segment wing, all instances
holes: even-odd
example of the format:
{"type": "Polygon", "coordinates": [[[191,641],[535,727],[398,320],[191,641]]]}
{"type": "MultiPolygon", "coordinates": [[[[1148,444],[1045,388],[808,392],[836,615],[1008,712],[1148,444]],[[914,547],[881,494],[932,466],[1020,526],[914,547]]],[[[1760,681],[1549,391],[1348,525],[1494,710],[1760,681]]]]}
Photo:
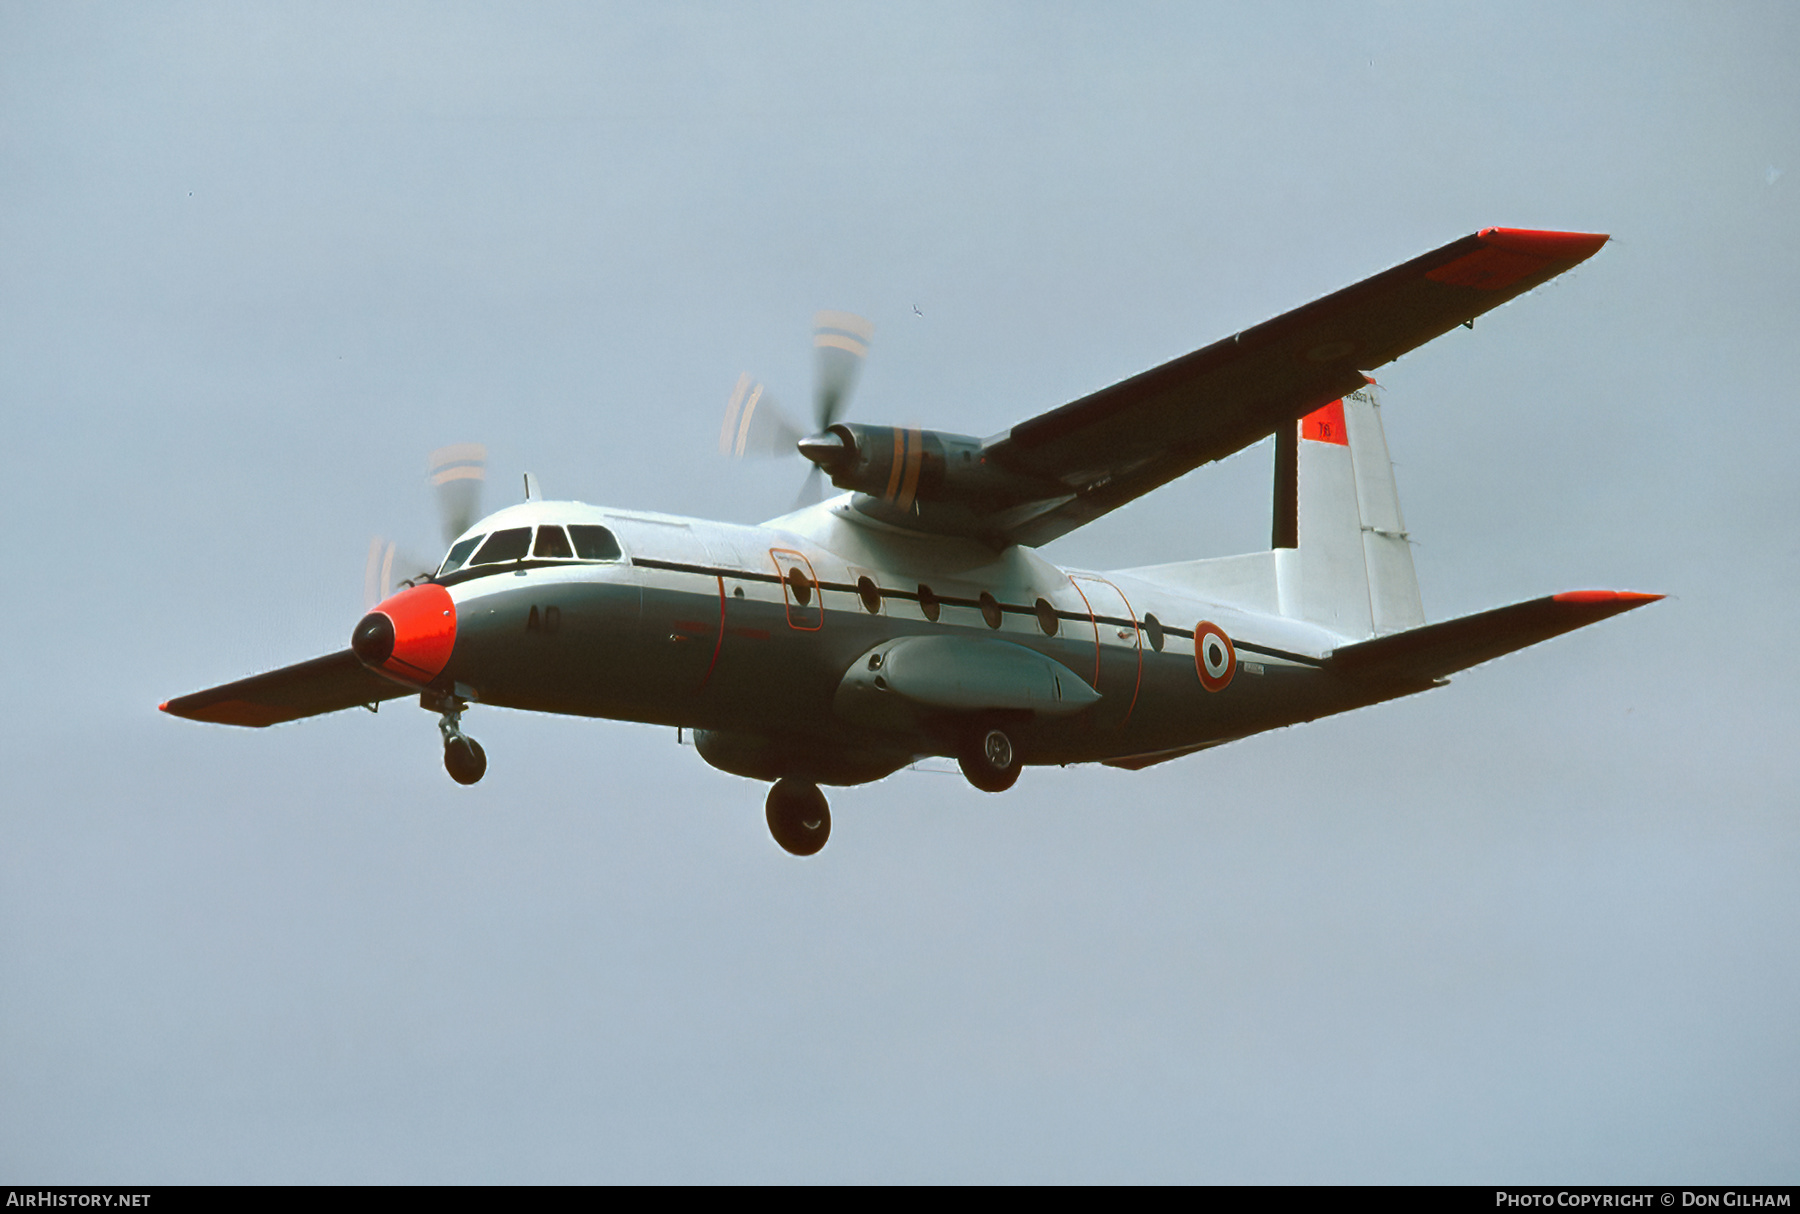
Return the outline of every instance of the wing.
{"type": "Polygon", "coordinates": [[[1039,546],[1205,463],[1224,458],[1365,384],[1367,372],[1559,275],[1599,250],[1607,235],[1493,228],[1464,238],[1352,286],[1023,423],[983,444],[983,458],[1035,488],[1031,501],[1014,496],[989,514],[997,540],[1039,546]]]}
{"type": "Polygon", "coordinates": [[[187,719],[233,725],[258,727],[403,697],[417,691],[380,676],[361,663],[351,651],[347,650],[168,701],[160,706],[162,711],[187,719]]]}

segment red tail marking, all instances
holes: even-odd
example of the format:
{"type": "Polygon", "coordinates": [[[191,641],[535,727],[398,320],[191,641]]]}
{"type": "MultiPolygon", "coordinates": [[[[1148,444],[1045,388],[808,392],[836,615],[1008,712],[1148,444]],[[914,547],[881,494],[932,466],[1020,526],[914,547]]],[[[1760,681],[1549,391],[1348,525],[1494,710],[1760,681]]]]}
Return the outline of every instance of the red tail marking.
{"type": "Polygon", "coordinates": [[[1343,401],[1339,399],[1306,416],[1301,423],[1301,438],[1347,446],[1348,441],[1344,418],[1343,401]]]}

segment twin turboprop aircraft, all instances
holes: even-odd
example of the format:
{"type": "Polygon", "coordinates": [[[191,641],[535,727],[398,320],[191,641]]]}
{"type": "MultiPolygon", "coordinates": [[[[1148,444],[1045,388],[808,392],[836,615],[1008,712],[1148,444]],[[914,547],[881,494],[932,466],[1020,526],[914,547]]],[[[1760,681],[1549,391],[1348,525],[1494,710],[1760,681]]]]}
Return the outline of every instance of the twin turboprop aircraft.
{"type": "Polygon", "coordinates": [[[822,312],[815,339],[821,371],[813,432],[792,427],[745,381],[732,399],[721,442],[733,452],[793,446],[845,493],[755,527],[536,499],[472,521],[479,448],[448,449],[433,478],[452,501],[454,541],[439,567],[381,601],[354,627],[348,650],[169,701],[162,710],[194,720],[258,727],[411,695],[439,718],[448,773],[464,785],[482,778],[487,758],[460,723],[472,703],[688,728],[703,759],[727,772],[772,783],[765,810],[775,842],[797,856],[817,853],[831,831],[822,785],[874,782],[926,756],[952,756],[976,788],[1006,791],[1024,766],[1096,762],[1136,770],[1271,729],[1427,690],[1458,671],[1662,597],[1631,592],[1579,590],[1426,625],[1369,371],[1559,275],[1601,249],[1605,235],[1489,228],[988,438],[839,421],[871,329],[855,316],[822,312]],[[1100,573],[1057,568],[1033,550],[1200,466],[1275,435],[1271,550],[1100,573]]]}

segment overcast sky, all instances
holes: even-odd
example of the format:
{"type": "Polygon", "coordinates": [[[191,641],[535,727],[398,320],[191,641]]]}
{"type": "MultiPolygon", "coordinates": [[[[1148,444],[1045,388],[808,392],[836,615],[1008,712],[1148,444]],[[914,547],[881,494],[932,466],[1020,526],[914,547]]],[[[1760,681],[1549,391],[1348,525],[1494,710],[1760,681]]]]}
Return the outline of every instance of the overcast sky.
{"type": "MultiPolygon", "coordinates": [[[[1795,456],[1800,441],[1800,11],[1791,5],[180,5],[9,3],[0,8],[0,547],[7,564],[0,826],[0,1175],[22,1182],[815,1180],[1776,1182],[1800,1176],[1800,735],[1795,456]],[[342,648],[358,616],[369,536],[436,548],[423,458],[443,442],[486,441],[497,508],[529,469],[550,496],[754,522],[785,510],[802,468],[721,461],[714,436],[732,382],[749,369],[798,406],[808,394],[811,312],[850,308],[878,325],[853,416],[985,435],[1488,225],[1611,232],[1616,239],[1577,271],[1382,370],[1388,437],[1431,619],[1575,587],[1666,591],[1669,600],[1460,676],[1452,687],[1142,771],[1033,769],[999,798],[932,770],[833,793],[834,839],[818,859],[795,861],[767,838],[762,786],[713,771],[666,729],[472,709],[491,769],[473,790],[444,775],[434,718],[405,702],[261,731],[197,725],[155,712],[167,697],[342,648]]],[[[1267,543],[1269,450],[1260,447],[1183,480],[1047,549],[1063,563],[1107,567],[1251,550],[1267,543]]]]}

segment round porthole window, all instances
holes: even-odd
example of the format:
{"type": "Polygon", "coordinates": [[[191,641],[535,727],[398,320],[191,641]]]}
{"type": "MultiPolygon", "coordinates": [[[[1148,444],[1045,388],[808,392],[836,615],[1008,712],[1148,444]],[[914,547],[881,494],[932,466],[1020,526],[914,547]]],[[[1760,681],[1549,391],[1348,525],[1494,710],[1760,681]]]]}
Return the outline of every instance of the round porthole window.
{"type": "Polygon", "coordinates": [[[999,629],[1001,625],[1003,614],[1000,606],[995,598],[989,593],[984,591],[979,598],[980,609],[984,620],[991,629],[999,629]]]}

